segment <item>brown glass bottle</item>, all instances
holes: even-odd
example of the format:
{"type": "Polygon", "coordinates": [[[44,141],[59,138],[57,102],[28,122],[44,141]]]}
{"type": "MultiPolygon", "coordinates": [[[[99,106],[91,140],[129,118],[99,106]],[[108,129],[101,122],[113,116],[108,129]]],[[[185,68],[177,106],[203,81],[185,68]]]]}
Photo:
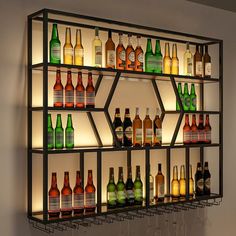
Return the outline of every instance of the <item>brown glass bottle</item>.
{"type": "Polygon", "coordinates": [[[138,146],[138,147],[142,146],[142,121],[139,116],[139,108],[136,108],[136,115],[134,120],[133,121],[133,144],[134,146],[138,146]]]}
{"type": "Polygon", "coordinates": [[[96,190],[94,185],[93,182],[92,170],[88,170],[88,173],[87,184],[85,188],[85,212],[94,212],[96,208],[95,199],[95,192],[96,190]]]}
{"type": "Polygon", "coordinates": [[[161,170],[162,165],[160,164],[158,164],[158,172],[155,178],[155,183],[156,181],[155,186],[156,192],[155,197],[157,201],[164,201],[165,190],[164,175],[162,173],[162,168],[161,170]]]}
{"type": "Polygon", "coordinates": [[[78,72],[78,77],[77,84],[75,89],[76,93],[76,104],[75,104],[77,108],[84,108],[85,106],[85,89],[83,85],[82,76],[82,72],[78,72]]]}
{"type": "Polygon", "coordinates": [[[131,43],[131,39],[132,35],[130,34],[128,34],[128,45],[126,49],[126,70],[134,70],[135,68],[135,52],[133,47],[131,43]]]}
{"type": "Polygon", "coordinates": [[[49,209],[48,211],[49,217],[59,217],[60,213],[60,192],[57,186],[57,175],[56,173],[52,173],[51,186],[50,190],[49,191],[49,209]]]}
{"type": "Polygon", "coordinates": [[[64,185],[61,191],[61,210],[62,216],[72,215],[72,190],[69,183],[69,172],[64,172],[64,185]]]}
{"type": "Polygon", "coordinates": [[[204,125],[203,121],[204,122],[203,118],[203,114],[200,114],[199,117],[198,132],[198,143],[205,143],[205,134],[204,136],[205,132],[205,128],[204,125]]]}
{"type": "Polygon", "coordinates": [[[112,32],[110,29],[108,32],[108,39],[105,45],[105,52],[106,68],[110,68],[114,69],[115,67],[115,45],[112,39],[112,32]]]}
{"type": "Polygon", "coordinates": [[[185,124],[183,128],[183,143],[186,144],[190,144],[191,142],[191,129],[189,123],[189,116],[187,113],[185,116],[185,124]]]}
{"type": "MultiPolygon", "coordinates": [[[[120,109],[118,108],[116,108],[115,113],[114,122],[113,120],[113,125],[118,141],[118,145],[121,146],[122,146],[123,142],[123,124],[121,120],[120,113],[120,109]]],[[[116,146],[116,143],[114,138],[113,141],[113,145],[116,146]]]]}
{"type": "Polygon", "coordinates": [[[197,170],[195,176],[195,190],[196,196],[199,196],[204,195],[204,178],[202,168],[202,166],[200,162],[198,163],[197,164],[197,170]]]}
{"type": "Polygon", "coordinates": [[[137,36],[137,46],[135,50],[135,71],[139,71],[142,72],[143,70],[143,63],[144,65],[143,60],[143,51],[140,44],[140,40],[141,36],[137,36]]]}
{"type": "Polygon", "coordinates": [[[126,51],[123,45],[123,34],[121,33],[119,33],[119,43],[116,49],[116,68],[118,69],[125,70],[126,66],[126,51]]]}
{"type": "Polygon", "coordinates": [[[208,45],[205,45],[205,53],[203,57],[203,65],[204,77],[206,78],[210,78],[211,76],[211,58],[209,54],[208,53],[208,45]]]}
{"type": "Polygon", "coordinates": [[[67,74],[67,83],[65,87],[65,107],[74,107],[74,87],[72,83],[72,80],[71,71],[68,71],[67,74]]]}
{"type": "Polygon", "coordinates": [[[196,143],[194,144],[198,143],[198,128],[196,124],[196,116],[194,113],[192,117],[191,133],[191,143],[196,143]]]}
{"type": "Polygon", "coordinates": [[[153,137],[152,121],[149,116],[149,108],[146,108],[146,116],[144,120],[143,121],[143,132],[144,140],[143,145],[146,146],[151,146],[152,144],[152,135],[153,137]]]}
{"type": "Polygon", "coordinates": [[[130,113],[128,108],[126,108],[125,111],[125,115],[123,125],[123,129],[124,133],[123,142],[124,146],[132,146],[132,137],[133,133],[132,126],[132,122],[130,118],[130,113]]]}
{"type": "Polygon", "coordinates": [[[153,145],[156,146],[161,145],[162,143],[162,122],[159,116],[159,110],[157,107],[157,110],[155,118],[153,122],[153,145]]]}
{"type": "Polygon", "coordinates": [[[77,171],[76,174],[76,183],[74,188],[73,191],[74,196],[73,201],[73,206],[74,214],[82,214],[84,211],[84,190],[82,184],[82,179],[80,173],[80,171],[77,171]]]}
{"type": "Polygon", "coordinates": [[[63,107],[63,86],[61,82],[61,75],[60,70],[57,70],[56,75],[56,80],[55,84],[53,88],[53,101],[54,107],[63,107]]]}
{"type": "Polygon", "coordinates": [[[90,71],[88,74],[88,81],[86,89],[86,108],[94,108],[95,106],[95,90],[93,84],[92,74],[90,71]]]}
{"type": "Polygon", "coordinates": [[[198,77],[202,77],[203,73],[203,69],[202,56],[200,49],[200,45],[196,45],[196,51],[194,55],[194,76],[198,77]]]}
{"type": "Polygon", "coordinates": [[[204,135],[205,143],[210,144],[212,142],[211,139],[211,127],[209,119],[209,114],[206,115],[205,126],[204,135]]]}
{"type": "Polygon", "coordinates": [[[178,199],[180,196],[180,186],[178,178],[178,167],[175,165],[173,168],[173,178],[171,184],[172,188],[171,186],[172,191],[171,195],[173,199],[174,200],[178,199]]]}

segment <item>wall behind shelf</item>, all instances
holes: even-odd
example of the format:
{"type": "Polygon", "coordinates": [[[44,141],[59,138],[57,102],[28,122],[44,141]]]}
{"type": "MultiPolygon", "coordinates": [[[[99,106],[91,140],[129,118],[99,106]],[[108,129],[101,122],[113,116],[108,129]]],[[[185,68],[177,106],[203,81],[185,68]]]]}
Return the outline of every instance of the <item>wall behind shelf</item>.
{"type": "MultiPolygon", "coordinates": [[[[225,197],[221,206],[205,210],[189,212],[178,215],[180,232],[183,228],[182,219],[186,220],[187,235],[195,235],[216,236],[221,235],[227,231],[230,236],[234,234],[235,207],[231,207],[236,195],[236,190],[232,187],[234,183],[236,161],[232,155],[235,151],[234,138],[235,127],[233,126],[236,113],[234,103],[235,97],[235,73],[234,66],[236,62],[235,45],[235,32],[233,31],[236,18],[234,13],[203,6],[181,0],[171,1],[172,0],[149,1],[148,5],[146,1],[80,1],[76,2],[71,0],[45,1],[14,0],[2,4],[0,17],[1,31],[1,51],[2,55],[0,59],[1,97],[1,138],[0,142],[1,152],[0,178],[2,182],[2,187],[0,209],[0,235],[12,236],[45,235],[32,229],[27,222],[26,215],[27,170],[26,165],[26,122],[27,118],[26,101],[27,88],[26,75],[26,43],[27,39],[26,16],[31,13],[45,7],[53,8],[101,17],[110,18],[121,21],[126,21],[163,28],[220,38],[224,39],[224,59],[225,113],[225,132],[224,160],[225,168],[224,181],[225,185],[224,190],[225,197]],[[222,224],[222,216],[224,216],[224,220],[222,224]]],[[[127,222],[120,224],[108,225],[90,228],[85,235],[108,235],[123,228],[127,235],[147,235],[146,228],[154,224],[154,219],[127,222]]],[[[172,229],[173,215],[168,218],[170,225],[170,232],[172,229]]],[[[71,232],[59,235],[78,235],[71,232]]],[[[166,227],[164,219],[160,218],[162,225],[166,227]]],[[[215,173],[216,166],[211,167],[215,173]]],[[[214,153],[211,158],[216,158],[214,153]]],[[[163,235],[167,235],[166,231],[163,235]]]]}

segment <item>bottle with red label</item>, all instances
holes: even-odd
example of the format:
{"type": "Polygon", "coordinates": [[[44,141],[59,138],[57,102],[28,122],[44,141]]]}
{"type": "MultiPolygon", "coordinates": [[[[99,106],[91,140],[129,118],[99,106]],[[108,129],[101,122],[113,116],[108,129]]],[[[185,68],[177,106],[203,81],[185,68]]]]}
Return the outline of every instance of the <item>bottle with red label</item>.
{"type": "Polygon", "coordinates": [[[73,202],[73,206],[74,214],[82,214],[84,211],[84,190],[82,184],[82,179],[80,173],[80,171],[77,171],[76,174],[76,182],[75,186],[73,190],[74,195],[73,202]]]}
{"type": "Polygon", "coordinates": [[[52,173],[51,186],[50,190],[49,191],[49,209],[48,211],[49,217],[59,217],[60,213],[60,192],[57,186],[57,175],[56,173],[52,173]]]}
{"type": "Polygon", "coordinates": [[[95,200],[95,195],[96,189],[93,183],[93,181],[92,170],[88,170],[88,173],[87,184],[85,188],[85,212],[95,212],[96,207],[95,200]]]}
{"type": "Polygon", "coordinates": [[[93,84],[92,74],[90,71],[88,74],[88,83],[86,89],[86,108],[94,108],[95,106],[95,90],[93,84]]]}
{"type": "Polygon", "coordinates": [[[72,214],[72,190],[69,183],[69,172],[64,172],[64,185],[61,191],[61,210],[62,216],[67,216],[72,214]]]}
{"type": "Polygon", "coordinates": [[[142,72],[143,70],[143,51],[140,44],[140,39],[142,37],[138,35],[137,38],[137,46],[135,50],[135,71],[139,71],[142,72]]]}
{"type": "Polygon", "coordinates": [[[209,114],[206,115],[205,126],[205,143],[210,144],[211,142],[211,127],[209,119],[209,114]]]}
{"type": "Polygon", "coordinates": [[[76,102],[75,106],[78,108],[84,108],[85,106],[85,89],[83,85],[82,76],[82,72],[78,72],[78,79],[77,84],[75,89],[76,93],[76,102]]]}
{"type": "Polygon", "coordinates": [[[131,71],[135,69],[135,52],[133,47],[131,43],[131,39],[132,35],[130,34],[128,34],[128,45],[126,49],[126,70],[131,70],[131,71]]]}
{"type": "Polygon", "coordinates": [[[185,116],[185,124],[183,128],[183,143],[186,144],[190,144],[191,142],[191,128],[189,124],[189,116],[187,113],[185,116]]]}
{"type": "Polygon", "coordinates": [[[61,81],[61,75],[60,70],[57,70],[56,75],[56,80],[55,84],[53,88],[53,103],[54,107],[63,107],[63,89],[64,89],[62,84],[61,81]]]}
{"type": "Polygon", "coordinates": [[[116,68],[118,69],[125,70],[126,66],[126,53],[125,49],[123,45],[123,34],[121,33],[119,33],[119,43],[116,49],[116,68]]]}
{"type": "Polygon", "coordinates": [[[203,144],[201,143],[205,143],[205,129],[204,125],[203,121],[204,122],[203,118],[203,114],[200,114],[199,117],[198,132],[198,143],[203,144]]]}
{"type": "Polygon", "coordinates": [[[70,107],[74,107],[74,87],[72,83],[72,78],[71,71],[68,71],[67,74],[67,83],[65,87],[65,107],[72,108],[70,107]]]}
{"type": "Polygon", "coordinates": [[[191,142],[194,144],[198,143],[198,128],[196,124],[196,116],[194,113],[192,117],[191,133],[191,142]]]}
{"type": "Polygon", "coordinates": [[[124,146],[132,146],[132,134],[133,136],[132,122],[130,118],[130,113],[128,108],[126,108],[125,111],[125,115],[123,125],[124,136],[123,138],[124,142],[124,146]]]}

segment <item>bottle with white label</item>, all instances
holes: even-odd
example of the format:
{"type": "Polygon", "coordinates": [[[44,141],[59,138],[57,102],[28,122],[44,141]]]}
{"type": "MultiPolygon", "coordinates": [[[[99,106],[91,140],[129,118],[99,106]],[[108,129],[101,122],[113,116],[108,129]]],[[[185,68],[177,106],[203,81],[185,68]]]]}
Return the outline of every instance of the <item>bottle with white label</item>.
{"type": "Polygon", "coordinates": [[[86,89],[86,108],[94,108],[95,106],[95,89],[93,85],[93,81],[92,74],[90,71],[88,74],[88,81],[86,89]]]}
{"type": "Polygon", "coordinates": [[[160,111],[159,107],[158,109],[157,107],[156,113],[155,120],[154,118],[153,125],[153,144],[154,146],[158,146],[162,144],[162,122],[159,115],[160,111]]]}
{"type": "Polygon", "coordinates": [[[211,76],[211,58],[209,54],[208,53],[208,45],[205,45],[205,53],[203,57],[203,61],[204,77],[206,78],[210,78],[211,76]]]}
{"type": "Polygon", "coordinates": [[[205,162],[204,168],[204,172],[203,177],[204,175],[204,195],[210,195],[211,193],[211,175],[209,171],[208,164],[208,162],[205,162]]]}
{"type": "Polygon", "coordinates": [[[94,185],[93,182],[92,170],[88,170],[88,173],[87,184],[85,188],[85,212],[95,212],[96,207],[95,198],[95,194],[96,190],[94,185]]]}
{"type": "Polygon", "coordinates": [[[160,201],[160,202],[164,201],[165,189],[164,190],[165,186],[165,179],[163,174],[162,173],[162,166],[159,162],[158,167],[158,172],[155,178],[155,182],[156,182],[155,186],[156,188],[156,192],[155,197],[158,202],[160,201]]]}
{"type": "Polygon", "coordinates": [[[126,53],[123,43],[123,35],[120,31],[119,36],[119,43],[116,49],[116,68],[121,70],[125,70],[126,66],[126,53]]]}
{"type": "Polygon", "coordinates": [[[206,115],[205,123],[204,134],[205,132],[204,137],[205,143],[210,144],[212,142],[211,138],[212,140],[211,135],[211,127],[210,123],[209,114],[206,115]]]}
{"type": "Polygon", "coordinates": [[[80,71],[79,70],[78,75],[77,84],[75,90],[75,106],[78,108],[84,108],[85,106],[85,89],[83,83],[82,76],[82,72],[80,71]]]}
{"type": "Polygon", "coordinates": [[[74,107],[74,87],[72,81],[72,75],[70,70],[68,70],[67,75],[67,82],[65,88],[65,107],[69,107],[70,108],[74,107]]]}
{"type": "Polygon", "coordinates": [[[204,179],[203,175],[202,166],[200,162],[198,163],[197,164],[197,170],[195,176],[195,190],[196,196],[202,196],[204,193],[204,179]]]}
{"type": "Polygon", "coordinates": [[[143,51],[141,47],[140,42],[141,36],[138,35],[137,38],[137,46],[135,50],[135,71],[139,71],[141,72],[143,71],[143,67],[144,63],[143,64],[144,58],[143,51]]]}
{"type": "Polygon", "coordinates": [[[84,190],[82,184],[82,180],[81,176],[80,171],[77,171],[76,174],[76,182],[75,186],[73,190],[73,206],[74,214],[82,214],[84,211],[84,190]]]}
{"type": "Polygon", "coordinates": [[[59,64],[61,63],[61,43],[59,39],[58,28],[57,29],[57,24],[53,24],[51,40],[50,41],[50,63],[59,64]]]}
{"type": "Polygon", "coordinates": [[[114,69],[115,67],[115,45],[112,39],[112,32],[110,29],[108,32],[108,39],[105,45],[105,54],[106,68],[110,68],[114,69]]]}
{"type": "Polygon", "coordinates": [[[66,29],[65,39],[65,43],[63,49],[63,57],[64,61],[63,59],[64,64],[68,64],[72,65],[73,63],[73,47],[71,43],[71,30],[68,26],[66,29]]]}
{"type": "Polygon", "coordinates": [[[63,96],[64,88],[61,82],[61,75],[60,70],[57,70],[56,75],[56,81],[53,88],[53,106],[56,107],[63,107],[64,103],[63,105],[63,96]]]}
{"type": "Polygon", "coordinates": [[[107,207],[110,209],[115,208],[117,203],[116,186],[114,180],[114,168],[110,168],[109,173],[109,181],[107,187],[107,207]]]}
{"type": "Polygon", "coordinates": [[[133,133],[132,122],[130,118],[130,113],[128,108],[126,108],[125,111],[125,115],[123,125],[123,129],[124,133],[122,134],[124,134],[123,141],[124,146],[132,146],[132,139],[133,133]]]}
{"type": "Polygon", "coordinates": [[[74,146],[74,130],[72,120],[72,115],[70,114],[68,114],[67,121],[67,126],[65,130],[65,147],[68,148],[73,148],[74,146]]]}
{"type": "Polygon", "coordinates": [[[131,39],[132,35],[130,34],[128,34],[128,44],[126,50],[126,70],[131,70],[131,71],[135,69],[135,52],[133,47],[131,43],[131,39]]]}
{"type": "Polygon", "coordinates": [[[84,49],[82,43],[82,38],[81,29],[77,29],[76,32],[76,44],[74,48],[74,64],[76,65],[83,66],[84,64],[84,49]]]}
{"type": "Polygon", "coordinates": [[[119,172],[118,181],[116,187],[117,185],[117,206],[120,207],[124,207],[126,204],[126,191],[124,182],[123,177],[123,167],[119,167],[119,172]]]}
{"type": "Polygon", "coordinates": [[[191,76],[193,75],[193,56],[190,50],[190,47],[188,42],[186,45],[186,50],[184,54],[184,75],[191,76]]]}
{"type": "Polygon", "coordinates": [[[183,128],[183,143],[186,144],[190,144],[191,142],[192,135],[191,130],[191,128],[189,122],[189,116],[187,113],[185,116],[185,124],[183,128]]]}
{"type": "Polygon", "coordinates": [[[140,147],[142,144],[142,121],[139,116],[139,108],[136,108],[136,115],[134,120],[133,121],[133,145],[137,147],[140,147]]]}
{"type": "Polygon", "coordinates": [[[92,43],[92,66],[98,67],[102,67],[102,42],[99,37],[99,30],[97,26],[95,29],[95,37],[92,43]]]}
{"type": "Polygon", "coordinates": [[[62,149],[64,146],[64,130],[62,126],[62,123],[61,114],[57,114],[56,124],[55,133],[55,148],[58,149],[62,149]]]}
{"type": "Polygon", "coordinates": [[[130,165],[128,168],[128,172],[127,176],[128,176],[125,187],[126,187],[126,203],[129,207],[130,206],[134,205],[134,184],[132,178],[132,169],[130,165]]]}
{"type": "Polygon", "coordinates": [[[149,116],[149,108],[146,108],[146,116],[143,122],[143,130],[144,140],[143,145],[146,146],[151,146],[152,144],[153,131],[152,126],[152,121],[149,116]]]}
{"type": "Polygon", "coordinates": [[[140,167],[141,166],[136,166],[136,177],[134,183],[134,200],[136,205],[142,205],[143,199],[143,184],[141,180],[140,167]]]}
{"type": "Polygon", "coordinates": [[[203,69],[202,56],[200,48],[200,45],[196,45],[196,51],[194,55],[194,76],[198,77],[202,77],[203,73],[203,69]]]}

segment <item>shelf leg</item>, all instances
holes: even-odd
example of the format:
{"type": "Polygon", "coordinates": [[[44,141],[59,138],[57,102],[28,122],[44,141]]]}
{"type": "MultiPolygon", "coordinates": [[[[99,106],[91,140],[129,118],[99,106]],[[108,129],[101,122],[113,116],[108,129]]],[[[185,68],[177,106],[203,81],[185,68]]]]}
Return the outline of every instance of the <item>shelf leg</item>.
{"type": "Polygon", "coordinates": [[[97,213],[101,213],[102,196],[102,153],[103,152],[99,151],[97,153],[97,213]]]}

